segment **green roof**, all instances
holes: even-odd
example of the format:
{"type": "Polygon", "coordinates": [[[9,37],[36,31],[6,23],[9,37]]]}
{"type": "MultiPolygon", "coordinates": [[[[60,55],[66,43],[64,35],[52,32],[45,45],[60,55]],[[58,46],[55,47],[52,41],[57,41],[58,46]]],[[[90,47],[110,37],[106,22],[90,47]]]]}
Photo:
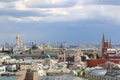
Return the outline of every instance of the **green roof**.
{"type": "Polygon", "coordinates": [[[103,32],[102,44],[104,41],[105,43],[105,37],[103,32]]]}
{"type": "Polygon", "coordinates": [[[47,54],[43,57],[46,58],[51,58],[50,55],[47,54]]]}
{"type": "Polygon", "coordinates": [[[75,70],[77,72],[82,72],[83,70],[84,69],[76,68],[72,70],[75,70]]]}

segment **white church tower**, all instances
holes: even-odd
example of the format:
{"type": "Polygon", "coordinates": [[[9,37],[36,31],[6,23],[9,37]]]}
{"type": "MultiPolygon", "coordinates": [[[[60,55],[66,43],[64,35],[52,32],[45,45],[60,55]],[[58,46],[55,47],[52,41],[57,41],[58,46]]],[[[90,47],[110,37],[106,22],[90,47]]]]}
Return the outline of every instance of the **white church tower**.
{"type": "Polygon", "coordinates": [[[20,40],[19,35],[16,35],[16,43],[18,47],[23,47],[23,42],[20,40]]]}

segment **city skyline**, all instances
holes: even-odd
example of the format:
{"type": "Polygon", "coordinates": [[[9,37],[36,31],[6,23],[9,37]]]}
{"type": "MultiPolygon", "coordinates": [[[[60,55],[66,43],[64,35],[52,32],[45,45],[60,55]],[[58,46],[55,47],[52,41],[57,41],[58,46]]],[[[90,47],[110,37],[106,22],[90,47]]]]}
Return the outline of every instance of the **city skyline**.
{"type": "Polygon", "coordinates": [[[45,42],[51,43],[64,42],[73,43],[92,44],[100,44],[102,40],[102,38],[103,32],[109,41],[110,37],[113,44],[120,44],[120,40],[119,36],[120,32],[120,16],[119,18],[120,10],[119,12],[120,6],[120,2],[119,0],[113,1],[115,0],[100,0],[102,1],[96,0],[86,0],[88,1],[82,0],[33,0],[10,0],[12,1],[6,0],[0,0],[0,37],[0,42],[13,42],[15,41],[15,37],[18,33],[19,34],[23,41],[26,42],[38,42],[36,43],[45,42]]]}

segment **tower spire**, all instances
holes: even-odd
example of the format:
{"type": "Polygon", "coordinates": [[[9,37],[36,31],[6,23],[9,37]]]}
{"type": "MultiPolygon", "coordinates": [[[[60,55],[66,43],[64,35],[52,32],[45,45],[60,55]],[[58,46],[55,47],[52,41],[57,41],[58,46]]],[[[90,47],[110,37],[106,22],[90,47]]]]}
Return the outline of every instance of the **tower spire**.
{"type": "Polygon", "coordinates": [[[111,39],[110,37],[109,44],[109,48],[112,48],[112,44],[111,39]]]}
{"type": "Polygon", "coordinates": [[[105,37],[103,32],[102,44],[103,43],[105,42],[105,37]]]}

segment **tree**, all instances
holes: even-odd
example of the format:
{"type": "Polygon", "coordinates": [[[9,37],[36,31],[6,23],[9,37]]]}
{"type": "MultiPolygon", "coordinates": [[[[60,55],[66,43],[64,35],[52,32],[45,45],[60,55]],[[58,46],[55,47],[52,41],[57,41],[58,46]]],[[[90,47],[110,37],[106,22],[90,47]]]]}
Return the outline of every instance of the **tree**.
{"type": "Polygon", "coordinates": [[[29,49],[29,54],[32,54],[32,49],[29,49]]]}
{"type": "Polygon", "coordinates": [[[41,53],[43,56],[45,53],[45,51],[43,49],[41,53]]]}
{"type": "Polygon", "coordinates": [[[94,55],[91,53],[87,55],[90,57],[88,58],[93,58],[94,55]]]}

